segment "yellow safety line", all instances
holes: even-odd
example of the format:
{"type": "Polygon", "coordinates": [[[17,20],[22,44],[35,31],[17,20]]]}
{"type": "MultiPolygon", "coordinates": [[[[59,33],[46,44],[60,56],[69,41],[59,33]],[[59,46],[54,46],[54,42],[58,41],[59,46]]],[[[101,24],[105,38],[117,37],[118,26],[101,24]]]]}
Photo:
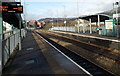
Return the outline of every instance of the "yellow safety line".
{"type": "Polygon", "coordinates": [[[52,58],[54,57],[49,53],[49,51],[45,46],[40,37],[39,37],[33,33],[32,34],[36,41],[39,46],[39,47],[41,50],[43,54],[46,58],[48,62],[52,68],[52,70],[53,70],[55,74],[67,74],[67,72],[62,68],[60,66],[55,59],[56,58],[52,58]]]}

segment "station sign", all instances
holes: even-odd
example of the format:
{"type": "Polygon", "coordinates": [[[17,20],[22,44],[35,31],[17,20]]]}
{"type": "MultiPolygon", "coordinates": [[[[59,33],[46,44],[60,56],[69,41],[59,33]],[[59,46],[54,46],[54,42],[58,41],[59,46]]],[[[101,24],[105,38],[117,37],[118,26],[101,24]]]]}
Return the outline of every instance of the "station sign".
{"type": "Polygon", "coordinates": [[[113,29],[113,20],[105,20],[105,28],[108,29],[113,29]]]}
{"type": "Polygon", "coordinates": [[[117,18],[120,17],[120,14],[113,14],[113,18],[117,18]]]}
{"type": "Polygon", "coordinates": [[[2,6],[0,6],[0,11],[2,11],[4,13],[23,13],[23,6],[19,3],[21,2],[2,2],[2,6]]]}

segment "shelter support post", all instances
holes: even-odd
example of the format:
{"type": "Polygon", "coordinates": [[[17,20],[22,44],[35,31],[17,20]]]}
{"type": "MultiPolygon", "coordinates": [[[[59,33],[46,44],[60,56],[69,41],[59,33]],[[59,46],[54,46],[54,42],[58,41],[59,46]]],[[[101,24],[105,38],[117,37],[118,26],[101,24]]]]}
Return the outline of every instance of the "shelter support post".
{"type": "Polygon", "coordinates": [[[3,41],[2,36],[2,28],[3,30],[2,25],[3,27],[2,22],[2,18],[0,16],[0,76],[1,76],[2,72],[2,56],[3,58],[2,53],[2,39],[3,41]]]}
{"type": "MultiPolygon", "coordinates": [[[[2,58],[3,57],[2,54],[3,56],[2,52],[3,54],[2,50],[2,46],[3,34],[3,21],[2,16],[2,12],[0,12],[0,76],[2,75],[2,67],[3,69],[2,62],[2,58]]],[[[1,3],[0,3],[1,6],[3,4],[1,3]]]]}
{"type": "Polygon", "coordinates": [[[102,30],[100,30],[100,15],[98,15],[98,22],[99,34],[100,36],[102,33],[101,34],[102,30]]]}
{"type": "Polygon", "coordinates": [[[90,34],[92,34],[92,28],[91,23],[91,19],[89,19],[90,24],[89,22],[90,28],[90,34]]]}
{"type": "Polygon", "coordinates": [[[19,52],[21,49],[21,21],[20,19],[19,24],[20,31],[19,40],[19,52]]]}

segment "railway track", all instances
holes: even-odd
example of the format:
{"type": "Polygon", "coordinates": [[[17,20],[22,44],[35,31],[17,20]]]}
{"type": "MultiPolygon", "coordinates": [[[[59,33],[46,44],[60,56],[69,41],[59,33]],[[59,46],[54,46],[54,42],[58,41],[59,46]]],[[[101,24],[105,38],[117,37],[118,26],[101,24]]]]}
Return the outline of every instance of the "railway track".
{"type": "Polygon", "coordinates": [[[72,38],[66,37],[65,36],[59,35],[58,34],[54,34],[54,33],[44,33],[51,36],[54,36],[54,37],[60,37],[60,38],[66,39],[66,41],[70,42],[74,44],[74,43],[77,44],[76,46],[78,46],[90,51],[92,51],[93,53],[96,53],[99,54],[100,56],[102,56],[112,60],[116,62],[120,63],[120,54],[116,52],[114,52],[112,49],[106,48],[97,45],[99,45],[91,44],[91,43],[84,42],[79,40],[76,40],[72,38]],[[73,43],[73,42],[75,42],[73,43]],[[78,44],[80,44],[78,45],[78,44]],[[98,50],[96,51],[96,50],[98,50]],[[107,53],[107,54],[106,54],[107,53]]]}
{"type": "Polygon", "coordinates": [[[45,36],[44,37],[41,33],[37,32],[37,34],[39,34],[41,36],[50,43],[58,49],[63,53],[66,55],[75,62],[82,67],[88,71],[91,75],[96,76],[115,76],[113,74],[100,67],[96,64],[94,64],[86,59],[80,56],[66,48],[56,43],[45,36]]]}
{"type": "MultiPolygon", "coordinates": [[[[117,54],[120,55],[120,51],[116,49],[110,48],[106,46],[100,45],[99,44],[96,44],[89,41],[84,41],[84,42],[82,41],[84,43],[89,45],[103,50],[106,50],[106,51],[111,52],[117,55],[117,54]],[[90,44],[89,44],[90,43],[90,44]]],[[[72,36],[77,36],[77,35],[74,35],[74,34],[67,34],[62,32],[62,33],[60,32],[59,34],[58,32],[53,32],[55,36],[55,33],[57,34],[65,36],[64,35],[68,35],[69,36],[70,35],[71,36],[72,35],[72,36]]],[[[103,41],[101,40],[102,42],[105,42],[104,40],[103,41]]],[[[82,36],[85,37],[85,35],[82,36]]],[[[99,37],[98,40],[100,40],[99,37]]],[[[114,40],[111,40],[111,41],[114,41],[114,40]]],[[[117,40],[115,40],[117,42],[117,40]]],[[[80,36],[78,35],[78,36],[80,36]]],[[[120,42],[118,41],[118,42],[120,42]]],[[[52,32],[51,32],[52,33],[52,32]]],[[[73,38],[73,37],[72,37],[73,38]]],[[[94,38],[93,38],[94,39],[94,38]]],[[[78,41],[78,40],[77,41],[78,41]]],[[[80,41],[80,40],[79,41],[80,41]]]]}

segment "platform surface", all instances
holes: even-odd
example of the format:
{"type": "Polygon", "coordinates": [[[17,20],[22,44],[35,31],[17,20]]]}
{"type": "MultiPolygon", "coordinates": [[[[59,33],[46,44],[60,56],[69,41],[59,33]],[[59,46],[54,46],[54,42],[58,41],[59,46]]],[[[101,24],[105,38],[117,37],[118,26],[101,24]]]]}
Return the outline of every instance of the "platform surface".
{"type": "Polygon", "coordinates": [[[33,74],[40,75],[45,74],[49,75],[48,74],[52,75],[57,74],[62,74],[67,75],[74,74],[82,76],[88,76],[85,71],[84,71],[64,56],[55,49],[48,44],[40,37],[35,33],[33,32],[28,32],[26,38],[23,39],[22,44],[22,50],[17,52],[17,54],[12,58],[12,62],[4,68],[3,72],[3,76],[6,75],[4,76],[9,75],[7,76],[12,75],[28,74],[32,74],[35,75],[33,74]]]}
{"type": "Polygon", "coordinates": [[[94,34],[84,33],[80,33],[72,32],[60,31],[53,31],[51,32],[61,33],[73,35],[80,36],[88,38],[93,38],[98,39],[111,41],[116,42],[120,42],[120,38],[109,36],[102,35],[96,34],[92,33],[94,34]]]}

